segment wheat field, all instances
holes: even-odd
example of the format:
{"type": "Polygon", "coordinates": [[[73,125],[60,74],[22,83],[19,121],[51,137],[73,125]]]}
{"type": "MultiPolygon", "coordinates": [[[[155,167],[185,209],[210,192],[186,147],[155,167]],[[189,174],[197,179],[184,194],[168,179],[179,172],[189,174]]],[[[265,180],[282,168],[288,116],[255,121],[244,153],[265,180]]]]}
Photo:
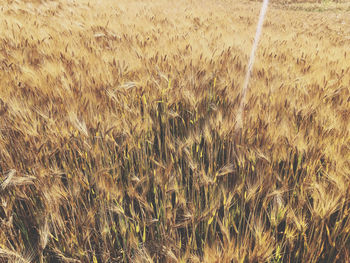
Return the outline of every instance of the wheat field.
{"type": "Polygon", "coordinates": [[[272,1],[268,10],[244,106],[243,125],[240,130],[235,127],[244,78],[262,2],[230,0],[102,0],[0,0],[0,157],[0,262],[235,262],[350,262],[350,256],[350,132],[350,62],[350,3],[345,1],[272,1]]]}

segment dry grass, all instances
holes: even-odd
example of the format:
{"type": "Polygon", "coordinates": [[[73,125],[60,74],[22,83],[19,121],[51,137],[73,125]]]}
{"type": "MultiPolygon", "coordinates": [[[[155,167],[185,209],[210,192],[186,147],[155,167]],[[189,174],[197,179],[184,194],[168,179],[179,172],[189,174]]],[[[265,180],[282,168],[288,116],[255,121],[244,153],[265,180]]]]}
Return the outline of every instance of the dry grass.
{"type": "Polygon", "coordinates": [[[350,16],[342,2],[336,12],[309,12],[304,8],[289,10],[286,4],[275,4],[268,12],[247,99],[243,130],[235,131],[235,122],[243,79],[260,6],[259,2],[182,0],[118,1],[0,1],[0,181],[0,262],[314,262],[350,262],[349,146],[350,82],[349,72],[350,16]]]}

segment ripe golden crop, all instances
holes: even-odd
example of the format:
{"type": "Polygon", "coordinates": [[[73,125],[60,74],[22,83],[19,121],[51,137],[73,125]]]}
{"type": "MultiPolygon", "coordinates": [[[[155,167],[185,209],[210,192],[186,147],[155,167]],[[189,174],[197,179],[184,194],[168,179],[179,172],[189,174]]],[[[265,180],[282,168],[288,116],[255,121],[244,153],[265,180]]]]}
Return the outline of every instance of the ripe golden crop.
{"type": "Polygon", "coordinates": [[[0,161],[0,262],[301,262],[348,262],[350,249],[349,148],[350,81],[349,64],[350,25],[349,2],[305,3],[274,1],[268,11],[258,49],[244,108],[243,129],[235,129],[244,79],[261,3],[252,1],[149,0],[57,1],[6,1],[0,0],[0,161]]]}

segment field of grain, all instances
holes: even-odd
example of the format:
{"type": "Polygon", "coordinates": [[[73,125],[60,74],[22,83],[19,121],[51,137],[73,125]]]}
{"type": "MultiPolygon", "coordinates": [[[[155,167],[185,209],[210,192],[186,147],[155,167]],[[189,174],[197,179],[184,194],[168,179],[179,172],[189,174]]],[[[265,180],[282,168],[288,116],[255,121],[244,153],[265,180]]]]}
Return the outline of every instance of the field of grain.
{"type": "Polygon", "coordinates": [[[217,0],[103,0],[90,1],[86,0],[0,0],[0,262],[288,262],[350,262],[350,129],[350,3],[327,1],[271,1],[267,14],[244,106],[243,125],[240,130],[235,127],[247,65],[261,5],[259,1],[217,0]]]}

